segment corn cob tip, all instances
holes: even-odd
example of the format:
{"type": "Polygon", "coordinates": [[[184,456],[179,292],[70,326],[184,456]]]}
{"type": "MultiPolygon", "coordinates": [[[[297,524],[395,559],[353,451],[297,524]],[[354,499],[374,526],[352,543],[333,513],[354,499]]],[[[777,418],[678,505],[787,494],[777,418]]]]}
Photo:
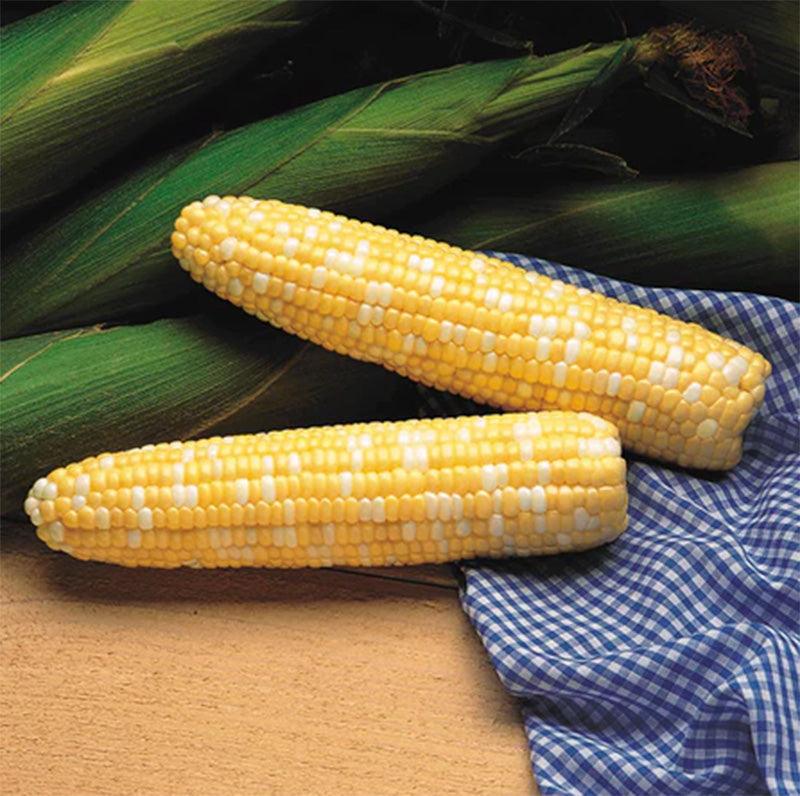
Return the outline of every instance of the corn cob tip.
{"type": "Polygon", "coordinates": [[[119,453],[105,453],[53,471],[34,484],[23,506],[42,540],[51,547],[76,557],[125,565],[163,567],[388,565],[446,561],[477,556],[521,556],[587,549],[609,541],[625,530],[627,501],[625,473],[617,429],[605,420],[583,413],[548,412],[336,426],[151,445],[119,453]]]}
{"type": "Polygon", "coordinates": [[[519,268],[504,261],[315,209],[247,197],[211,196],[183,208],[172,237],[173,253],[195,281],[258,318],[338,352],[382,365],[425,384],[511,411],[539,409],[586,410],[611,420],[620,427],[623,444],[630,450],[689,467],[726,470],[740,461],[743,431],[763,400],[770,364],[759,354],[699,327],[519,268]]]}

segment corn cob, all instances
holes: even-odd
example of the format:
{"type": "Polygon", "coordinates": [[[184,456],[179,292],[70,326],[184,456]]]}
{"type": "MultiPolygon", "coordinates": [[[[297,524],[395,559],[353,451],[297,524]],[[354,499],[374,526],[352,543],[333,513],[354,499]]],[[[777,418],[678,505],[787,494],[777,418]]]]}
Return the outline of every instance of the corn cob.
{"type": "Polygon", "coordinates": [[[626,528],[625,466],[615,426],[587,413],[548,412],[333,426],[162,444],[89,458],[54,471],[34,484],[24,505],[41,539],[51,547],[82,558],[135,566],[173,567],[386,565],[444,561],[467,557],[548,554],[589,548],[614,538],[626,528]]]}
{"type": "Polygon", "coordinates": [[[741,457],[742,433],[763,399],[770,364],[757,353],[699,327],[519,269],[504,261],[306,207],[248,198],[210,196],[187,206],[176,221],[171,246],[182,267],[210,290],[261,319],[338,352],[382,365],[425,384],[512,411],[549,408],[593,412],[618,425],[624,445],[633,451],[686,466],[713,469],[731,468],[741,457]]]}

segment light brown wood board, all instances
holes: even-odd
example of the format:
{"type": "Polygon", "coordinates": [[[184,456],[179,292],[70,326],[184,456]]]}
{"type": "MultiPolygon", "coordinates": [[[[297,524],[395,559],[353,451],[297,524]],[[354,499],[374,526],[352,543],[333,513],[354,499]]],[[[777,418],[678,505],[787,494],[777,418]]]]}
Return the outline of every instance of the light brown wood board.
{"type": "Polygon", "coordinates": [[[458,602],[456,583],[449,567],[354,571],[177,571],[131,570],[77,561],[45,549],[28,528],[3,529],[1,570],[0,788],[4,794],[273,794],[277,796],[419,794],[528,794],[535,791],[518,707],[502,688],[458,602]]]}

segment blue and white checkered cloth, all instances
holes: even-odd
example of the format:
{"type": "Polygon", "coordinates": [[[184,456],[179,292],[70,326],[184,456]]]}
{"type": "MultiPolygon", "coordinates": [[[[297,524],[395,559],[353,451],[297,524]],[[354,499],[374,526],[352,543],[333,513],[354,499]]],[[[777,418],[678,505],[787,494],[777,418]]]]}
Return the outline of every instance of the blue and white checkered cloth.
{"type": "Polygon", "coordinates": [[[800,462],[798,433],[800,408],[800,309],[790,302],[755,295],[641,288],[534,259],[512,256],[515,264],[701,325],[742,342],[765,355],[773,365],[765,403],[747,431],[743,461],[728,474],[698,474],[633,458],[629,460],[630,529],[612,544],[588,553],[464,566],[463,606],[478,632],[504,685],[520,701],[537,783],[543,795],[616,796],[623,794],[800,794],[800,462]]]}

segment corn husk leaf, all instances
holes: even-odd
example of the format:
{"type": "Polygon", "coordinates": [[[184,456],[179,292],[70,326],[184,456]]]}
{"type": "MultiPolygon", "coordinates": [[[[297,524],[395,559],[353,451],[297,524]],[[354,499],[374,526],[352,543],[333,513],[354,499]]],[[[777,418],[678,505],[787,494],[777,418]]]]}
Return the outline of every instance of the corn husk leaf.
{"type": "Polygon", "coordinates": [[[636,47],[633,41],[626,39],[619,46],[616,51],[603,67],[581,92],[562,119],[550,138],[547,144],[554,144],[565,135],[573,130],[601,105],[607,95],[619,85],[627,80],[628,70],[636,55],[636,47]]]}
{"type": "Polygon", "coordinates": [[[549,59],[549,71],[541,61],[520,59],[457,68],[356,90],[207,140],[161,158],[59,218],[6,257],[3,286],[6,297],[3,327],[5,335],[43,328],[65,327],[106,319],[182,296],[193,288],[169,255],[169,236],[174,219],[186,203],[210,193],[268,196],[354,212],[379,206],[383,210],[410,202],[465,171],[496,143],[482,132],[482,119],[491,120],[493,100],[504,93],[512,96],[499,105],[508,132],[538,114],[537,97],[543,97],[542,118],[549,118],[565,108],[585,80],[604,63],[603,51],[580,52],[549,59]],[[535,86],[525,92],[523,80],[539,74],[547,91],[535,86]],[[36,294],[36,302],[23,300],[25,292],[36,294]]]}
{"type": "Polygon", "coordinates": [[[16,513],[32,480],[51,469],[89,455],[160,441],[396,416],[395,412],[413,415],[413,406],[402,398],[411,394],[407,381],[379,367],[344,358],[222,307],[214,318],[197,317],[110,328],[92,327],[20,338],[2,343],[3,364],[0,379],[0,424],[2,428],[2,513],[16,513]]]}
{"type": "Polygon", "coordinates": [[[629,179],[635,178],[638,174],[621,156],[589,145],[577,143],[558,143],[535,146],[528,148],[515,155],[514,159],[533,164],[536,168],[594,172],[608,176],[629,179]]]}
{"type": "Polygon", "coordinates": [[[446,28],[459,29],[480,39],[509,49],[523,51],[534,54],[534,45],[532,41],[519,39],[504,31],[482,25],[473,20],[450,13],[443,7],[438,7],[431,5],[425,0],[414,0],[417,6],[439,19],[439,37],[446,28]]]}
{"type": "Polygon", "coordinates": [[[0,90],[0,168],[3,174],[3,211],[12,210],[35,203],[68,187],[151,126],[220,82],[262,48],[295,31],[324,8],[324,4],[279,0],[171,0],[64,2],[3,29],[0,40],[3,52],[3,79],[0,90]]]}
{"type": "Polygon", "coordinates": [[[452,193],[439,194],[409,222],[420,233],[468,248],[523,253],[646,285],[750,291],[797,299],[798,227],[800,201],[797,189],[798,163],[790,162],[759,165],[722,173],[648,179],[536,184],[535,189],[512,194],[505,188],[471,190],[466,186],[456,186],[452,193]]]}
{"type": "Polygon", "coordinates": [[[599,47],[588,46],[540,58],[522,58],[461,66],[351,91],[202,142],[159,159],[91,199],[73,207],[7,254],[3,282],[6,299],[1,328],[5,337],[117,318],[184,298],[196,289],[180,271],[169,252],[169,233],[182,206],[208,194],[250,194],[323,207],[389,224],[394,210],[414,202],[465,173],[510,136],[523,130],[540,132],[542,141],[580,94],[620,50],[619,42],[599,47]]]}

